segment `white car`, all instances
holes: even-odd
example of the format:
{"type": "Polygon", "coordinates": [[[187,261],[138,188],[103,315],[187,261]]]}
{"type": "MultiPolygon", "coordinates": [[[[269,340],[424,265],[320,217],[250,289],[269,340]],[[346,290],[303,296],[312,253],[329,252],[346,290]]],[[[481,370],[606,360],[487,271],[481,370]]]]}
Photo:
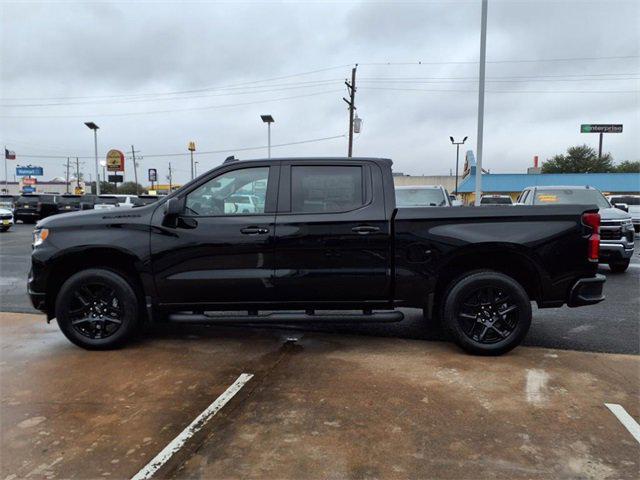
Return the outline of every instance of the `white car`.
{"type": "Polygon", "coordinates": [[[105,194],[97,197],[93,208],[99,210],[117,208],[132,208],[133,206],[139,204],[135,201],[138,197],[134,195],[112,194],[105,194]]]}
{"type": "Polygon", "coordinates": [[[633,225],[636,232],[640,232],[640,195],[609,195],[607,198],[611,204],[615,207],[619,206],[626,210],[632,218],[633,225]]]}
{"type": "Polygon", "coordinates": [[[13,212],[10,210],[4,208],[0,208],[0,232],[5,232],[13,226],[14,222],[13,212]]]}
{"type": "Polygon", "coordinates": [[[404,208],[411,207],[446,207],[457,206],[459,205],[453,204],[447,191],[442,185],[417,185],[413,186],[395,186],[396,206],[404,208]]]}
{"type": "Polygon", "coordinates": [[[480,205],[513,205],[512,198],[508,195],[489,194],[487,195],[482,195],[481,198],[480,205]]]}
{"type": "Polygon", "coordinates": [[[225,213],[229,214],[236,213],[256,213],[263,212],[264,208],[264,204],[260,202],[260,198],[256,195],[244,194],[233,194],[225,199],[224,203],[225,213]]]}

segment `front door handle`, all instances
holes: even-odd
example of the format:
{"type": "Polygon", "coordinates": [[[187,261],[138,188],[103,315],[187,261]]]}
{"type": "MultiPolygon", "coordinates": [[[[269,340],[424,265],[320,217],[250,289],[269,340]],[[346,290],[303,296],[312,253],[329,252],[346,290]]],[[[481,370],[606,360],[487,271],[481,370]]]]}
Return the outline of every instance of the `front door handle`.
{"type": "Polygon", "coordinates": [[[243,228],[239,231],[243,234],[248,235],[261,235],[269,233],[269,229],[267,228],[254,226],[251,226],[243,228]]]}
{"type": "Polygon", "coordinates": [[[352,228],[352,231],[361,235],[365,235],[381,231],[379,227],[378,227],[366,225],[356,227],[352,228]]]}

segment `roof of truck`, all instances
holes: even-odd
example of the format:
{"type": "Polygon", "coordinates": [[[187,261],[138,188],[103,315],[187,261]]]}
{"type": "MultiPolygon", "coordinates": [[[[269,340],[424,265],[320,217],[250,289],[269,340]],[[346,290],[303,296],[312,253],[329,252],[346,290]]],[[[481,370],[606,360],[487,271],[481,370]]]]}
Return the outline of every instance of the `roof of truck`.
{"type": "Polygon", "coordinates": [[[281,157],[279,158],[262,158],[244,159],[242,160],[238,159],[230,160],[234,162],[259,161],[307,161],[311,162],[316,161],[343,161],[347,162],[358,161],[370,161],[382,163],[390,165],[393,163],[391,159],[387,158],[373,157],[281,157]]]}

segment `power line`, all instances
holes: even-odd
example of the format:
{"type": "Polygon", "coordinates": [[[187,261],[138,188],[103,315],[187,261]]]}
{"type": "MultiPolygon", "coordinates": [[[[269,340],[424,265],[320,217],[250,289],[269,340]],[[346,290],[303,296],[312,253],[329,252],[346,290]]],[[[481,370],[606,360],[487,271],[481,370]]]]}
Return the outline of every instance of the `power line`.
{"type": "MultiPolygon", "coordinates": [[[[194,155],[203,155],[234,152],[266,149],[267,145],[258,145],[260,146],[241,147],[207,151],[198,151],[194,152],[194,155]]],[[[332,136],[308,139],[292,142],[277,144],[273,144],[272,148],[282,147],[309,143],[313,143],[341,138],[345,138],[346,134],[332,136]]],[[[144,155],[145,159],[148,158],[175,157],[186,156],[190,153],[182,153],[173,153],[147,154],[144,155]]],[[[20,158],[56,159],[62,158],[66,159],[68,156],[43,155],[23,154],[19,154],[20,158]]],[[[93,159],[94,156],[79,156],[76,158],[82,158],[93,159]]]]}
{"type": "MultiPolygon", "coordinates": [[[[186,111],[196,111],[234,107],[260,104],[293,99],[303,98],[339,92],[341,90],[330,90],[307,94],[269,99],[240,103],[216,105],[211,105],[196,107],[138,112],[114,113],[94,113],[90,116],[97,117],[109,117],[132,116],[181,112],[186,111]]],[[[86,118],[88,114],[79,114],[66,115],[0,115],[0,118],[86,118]]]]}
{"type": "MultiPolygon", "coordinates": [[[[586,74],[582,73],[578,74],[552,74],[542,75],[538,74],[530,75],[511,75],[489,76],[485,77],[488,79],[517,79],[540,78],[548,78],[599,77],[640,75],[640,72],[618,72],[616,73],[610,72],[598,73],[586,74]]],[[[424,79],[447,80],[456,80],[465,79],[478,80],[478,76],[468,76],[444,77],[440,76],[432,77],[398,76],[377,76],[373,77],[361,77],[361,79],[424,79]]]]}
{"type": "Polygon", "coordinates": [[[6,97],[0,97],[1,100],[54,100],[77,99],[100,98],[108,99],[119,98],[125,98],[145,96],[180,95],[180,94],[195,93],[207,91],[244,87],[260,83],[264,83],[318,73],[348,67],[352,64],[345,64],[286,75],[228,85],[203,87],[197,89],[163,92],[113,95],[97,96],[78,96],[56,97],[16,97],[12,98],[6,97]]]}
{"type": "MultiPolygon", "coordinates": [[[[534,63],[557,62],[580,61],[597,61],[602,60],[625,59],[640,58],[640,55],[629,55],[627,56],[614,56],[592,57],[573,57],[561,58],[539,59],[513,59],[486,61],[486,63],[498,64],[503,63],[534,63]]],[[[476,64],[479,62],[475,60],[470,60],[468,61],[432,61],[394,62],[384,62],[360,63],[361,66],[378,66],[425,65],[437,65],[460,64],[476,64]]]]}
{"type": "Polygon", "coordinates": [[[332,79],[312,82],[303,82],[299,85],[293,84],[279,88],[249,87],[245,88],[261,88],[260,90],[244,91],[231,91],[219,93],[213,93],[175,97],[153,98],[135,98],[119,100],[108,100],[90,101],[70,102],[38,103],[16,104],[8,103],[0,104],[0,107],[10,108],[21,107],[38,107],[61,106],[86,105],[107,104],[117,104],[148,102],[169,101],[181,101],[191,99],[196,99],[210,97],[260,94],[267,93],[324,86],[341,81],[341,79],[332,79]]]}
{"type": "MultiPolygon", "coordinates": [[[[487,79],[486,83],[518,83],[541,82],[562,82],[609,81],[633,81],[640,80],[640,77],[629,77],[625,78],[586,78],[580,79],[576,78],[554,79],[535,78],[529,79],[487,79]]],[[[360,80],[363,82],[380,83],[405,83],[410,84],[414,83],[418,84],[423,83],[429,84],[464,83],[473,83],[478,81],[478,78],[465,80],[459,79],[454,80],[434,79],[419,79],[414,80],[406,79],[387,79],[368,78],[360,80]]]]}
{"type": "MultiPolygon", "coordinates": [[[[356,62],[333,66],[263,79],[219,86],[210,86],[193,89],[163,92],[129,94],[86,96],[31,97],[0,97],[0,100],[63,100],[133,98],[149,96],[154,97],[195,93],[243,87],[280,80],[319,73],[349,67],[356,62]]],[[[538,59],[509,59],[486,61],[493,64],[508,63],[532,63],[609,60],[640,58],[639,54],[623,56],[577,57],[538,59]]],[[[423,61],[401,62],[380,62],[358,63],[362,66],[404,66],[472,64],[478,64],[475,60],[463,61],[423,61]]]]}
{"type": "MultiPolygon", "coordinates": [[[[542,94],[546,93],[567,94],[579,94],[583,93],[590,94],[636,94],[640,93],[640,90],[486,90],[487,93],[506,93],[529,94],[542,94]]],[[[477,89],[457,89],[455,90],[410,88],[376,87],[362,86],[361,89],[374,90],[403,91],[412,91],[436,93],[477,93],[477,89]]]]}

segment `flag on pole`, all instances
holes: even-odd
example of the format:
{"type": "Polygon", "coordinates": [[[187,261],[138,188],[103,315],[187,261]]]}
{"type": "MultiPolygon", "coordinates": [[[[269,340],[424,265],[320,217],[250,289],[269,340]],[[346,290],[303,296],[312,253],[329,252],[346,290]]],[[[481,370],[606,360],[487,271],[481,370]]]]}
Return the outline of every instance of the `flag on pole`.
{"type": "Polygon", "coordinates": [[[5,159],[10,160],[15,160],[16,158],[16,156],[15,151],[11,151],[5,148],[5,159]]]}

